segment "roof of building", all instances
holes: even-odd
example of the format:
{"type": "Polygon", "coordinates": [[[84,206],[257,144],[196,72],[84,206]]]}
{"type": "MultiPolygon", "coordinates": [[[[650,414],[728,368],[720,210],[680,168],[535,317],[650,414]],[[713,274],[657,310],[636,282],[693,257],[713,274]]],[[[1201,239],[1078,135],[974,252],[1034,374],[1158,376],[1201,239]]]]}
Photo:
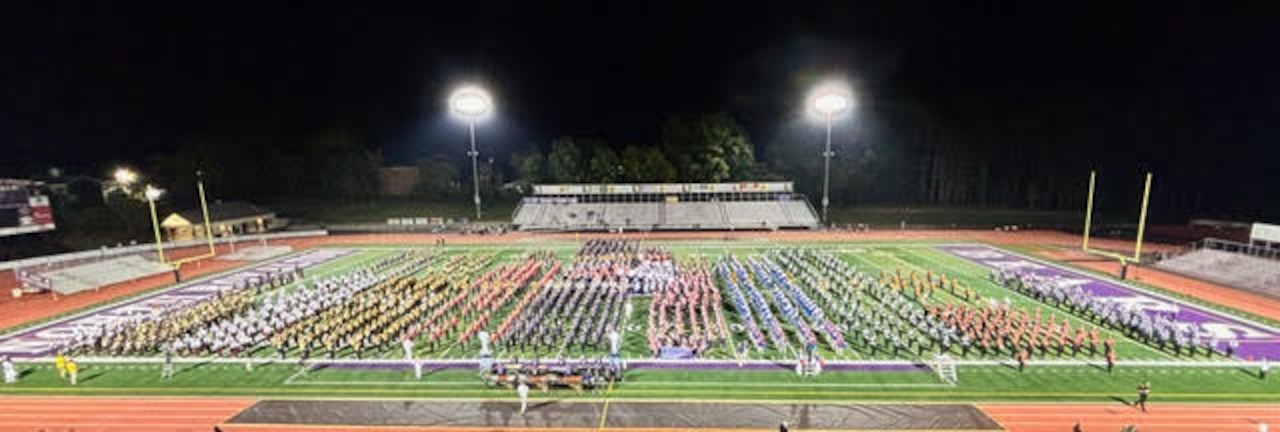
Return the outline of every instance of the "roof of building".
{"type": "MultiPolygon", "coordinates": [[[[221,221],[267,215],[273,212],[261,208],[248,202],[240,201],[228,201],[226,202],[220,202],[210,203],[208,207],[210,221],[221,221]]],[[[196,208],[172,214],[165,219],[166,225],[170,225],[168,222],[176,215],[188,223],[194,225],[202,223],[204,219],[201,208],[196,208]]]]}

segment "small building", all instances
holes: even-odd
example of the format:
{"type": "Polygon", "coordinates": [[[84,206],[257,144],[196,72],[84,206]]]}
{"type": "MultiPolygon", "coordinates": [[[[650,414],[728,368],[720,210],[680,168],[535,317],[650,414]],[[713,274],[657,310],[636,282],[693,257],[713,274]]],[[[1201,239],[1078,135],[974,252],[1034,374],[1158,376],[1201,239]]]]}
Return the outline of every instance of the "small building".
{"type": "MultiPolygon", "coordinates": [[[[241,201],[214,202],[208,205],[209,217],[213,235],[219,237],[267,232],[283,226],[282,221],[277,218],[275,213],[258,207],[250,203],[241,201]]],[[[162,220],[161,227],[167,239],[176,241],[187,240],[205,237],[204,217],[200,208],[170,214],[162,220]]]]}

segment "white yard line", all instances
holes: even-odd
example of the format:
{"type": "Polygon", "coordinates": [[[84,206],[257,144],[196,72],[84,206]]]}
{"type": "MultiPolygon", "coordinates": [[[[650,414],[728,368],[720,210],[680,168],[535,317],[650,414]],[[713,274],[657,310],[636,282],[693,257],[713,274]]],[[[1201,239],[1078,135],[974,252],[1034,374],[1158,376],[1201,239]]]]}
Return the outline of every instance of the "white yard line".
{"type": "MultiPolygon", "coordinates": [[[[794,388],[948,388],[958,387],[955,383],[802,383],[768,382],[706,381],[644,381],[642,382],[625,382],[620,384],[620,388],[637,387],[687,387],[712,386],[741,387],[794,388]]],[[[294,381],[292,376],[283,384],[290,385],[338,386],[350,385],[381,386],[391,385],[398,386],[421,386],[425,387],[482,384],[480,380],[452,381],[378,381],[374,380],[356,381],[319,380],[315,381],[294,381]]]]}
{"type": "Polygon", "coordinates": [[[298,371],[288,377],[282,384],[289,385],[293,385],[296,378],[305,374],[306,374],[310,367],[299,367],[298,371]]]}
{"type": "MultiPolygon", "coordinates": [[[[1167,360],[1120,360],[1115,363],[1119,367],[1209,368],[1256,368],[1261,363],[1254,361],[1189,361],[1167,360]]],[[[734,359],[667,360],[648,358],[624,358],[627,363],[634,364],[675,365],[689,365],[689,370],[695,370],[712,364],[737,365],[734,359]]],[[[164,359],[158,357],[77,357],[78,363],[98,365],[161,365],[164,359]]],[[[313,359],[307,361],[307,365],[340,367],[344,365],[404,365],[407,369],[412,363],[402,359],[313,359]]],[[[826,362],[828,371],[834,366],[867,366],[898,365],[917,366],[926,364],[910,360],[833,360],[826,362]]],[[[1049,360],[1028,360],[1027,366],[1105,366],[1104,360],[1067,359],[1049,360]]],[[[203,363],[241,365],[247,360],[242,357],[198,357],[194,358],[173,358],[174,364],[198,364],[203,363]]],[[[1014,364],[1011,360],[977,359],[973,360],[953,360],[954,364],[961,366],[1006,366],[1014,364]]],[[[273,364],[296,365],[301,359],[297,357],[278,358],[274,357],[250,359],[256,365],[269,365],[273,364]]],[[[477,359],[430,359],[422,358],[416,360],[430,363],[454,365],[467,365],[475,363],[477,359]]],[[[772,360],[759,359],[744,361],[745,365],[772,365],[791,366],[794,359],[772,360]]],[[[25,359],[14,359],[14,363],[52,363],[52,357],[25,359]]],[[[662,369],[640,366],[639,369],[662,369]]]]}

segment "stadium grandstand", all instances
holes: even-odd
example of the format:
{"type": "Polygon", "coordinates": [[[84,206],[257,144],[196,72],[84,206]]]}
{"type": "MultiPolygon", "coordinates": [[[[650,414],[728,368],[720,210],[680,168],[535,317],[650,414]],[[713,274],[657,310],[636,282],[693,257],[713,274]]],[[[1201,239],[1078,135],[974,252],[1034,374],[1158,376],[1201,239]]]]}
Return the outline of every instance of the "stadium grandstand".
{"type": "Polygon", "coordinates": [[[57,265],[47,269],[26,269],[17,271],[17,276],[24,290],[31,291],[53,291],[59,294],[66,295],[171,272],[174,268],[143,256],[148,254],[133,254],[101,260],[90,260],[74,264],[57,265]]]}
{"type": "Polygon", "coordinates": [[[1280,299],[1280,227],[1266,224],[1254,224],[1249,243],[1208,237],[1195,243],[1191,251],[1154,263],[1157,268],[1212,282],[1228,285],[1280,299]]]}
{"type": "MultiPolygon", "coordinates": [[[[177,268],[171,263],[162,263],[156,255],[154,244],[134,244],[100,249],[49,255],[18,260],[0,261],[0,273],[12,271],[13,287],[29,294],[54,292],[62,296],[117,285],[171,272],[177,268]]],[[[256,234],[234,237],[220,237],[213,240],[214,245],[229,246],[229,254],[218,257],[225,260],[244,261],[255,261],[267,259],[291,252],[291,247],[281,245],[251,246],[236,252],[235,240],[250,244],[272,240],[328,234],[323,231],[295,231],[286,233],[256,234]]],[[[204,248],[208,240],[199,239],[164,242],[163,246],[170,258],[174,258],[173,251],[188,248],[204,248]]]]}
{"type": "Polygon", "coordinates": [[[795,194],[793,182],[740,182],[736,183],[620,184],[542,184],[533,186],[533,195],[522,200],[513,215],[513,225],[518,229],[527,231],[700,230],[750,230],[811,229],[820,226],[817,214],[803,195],[795,194]]]}

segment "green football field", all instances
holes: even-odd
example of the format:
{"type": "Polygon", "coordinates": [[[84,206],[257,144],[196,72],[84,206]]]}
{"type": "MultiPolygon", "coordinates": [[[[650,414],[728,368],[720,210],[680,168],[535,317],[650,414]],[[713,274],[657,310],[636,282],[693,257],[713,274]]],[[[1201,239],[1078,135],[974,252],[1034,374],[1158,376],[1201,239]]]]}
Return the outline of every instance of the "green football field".
{"type": "MultiPolygon", "coordinates": [[[[752,361],[779,361],[777,370],[716,369],[702,370],[634,369],[627,371],[626,380],[607,391],[611,397],[627,399],[746,400],[800,401],[805,400],[1077,400],[1100,401],[1129,398],[1140,381],[1151,381],[1157,400],[1257,402],[1280,402],[1280,380],[1258,380],[1255,368],[1210,365],[1205,362],[1224,358],[1178,356],[1129,338],[1119,332],[1102,329],[1103,335],[1113,337],[1121,361],[1172,362],[1167,365],[1122,365],[1110,374],[1100,366],[1100,356],[1047,353],[1044,360],[1078,360],[1070,364],[1031,364],[1023,373],[1006,364],[1008,356],[951,353],[953,357],[985,363],[958,366],[956,382],[942,381],[933,370],[828,372],[818,377],[797,377],[784,362],[795,358],[794,354],[773,349],[748,352],[752,361]]],[[[265,345],[252,354],[260,363],[250,371],[238,362],[180,363],[174,380],[162,381],[158,363],[113,362],[109,360],[83,362],[79,385],[73,386],[58,377],[49,363],[21,363],[22,379],[18,384],[0,385],[0,394],[51,395],[242,395],[296,397],[410,397],[464,399],[513,397],[511,390],[486,388],[473,369],[429,370],[421,380],[407,367],[298,366],[294,352],[284,360],[272,360],[277,354],[265,345]]],[[[983,298],[1009,303],[1013,308],[1034,311],[1070,321],[1073,327],[1096,324],[989,282],[985,269],[923,243],[851,243],[797,244],[742,242],[671,242],[646,242],[672,250],[677,260],[715,259],[729,253],[743,259],[779,248],[794,247],[822,249],[867,274],[902,272],[943,273],[974,289],[983,298]]],[[[550,251],[567,264],[580,244],[571,242],[518,245],[431,247],[438,263],[455,256],[475,258],[486,262],[477,274],[520,260],[531,251],[550,251]]],[[[623,356],[633,360],[648,357],[645,336],[649,298],[633,297],[633,315],[625,318],[623,356]]],[[[309,279],[342,274],[406,249],[368,244],[355,253],[309,271],[309,279]]],[[[857,345],[838,352],[825,344],[818,349],[827,361],[929,361],[936,353],[915,356],[872,352],[857,345]]],[[[424,345],[417,346],[415,356],[425,359],[475,359],[479,353],[477,345],[446,344],[433,349],[424,345]]],[[[560,349],[556,352],[523,351],[497,347],[495,357],[556,358],[601,357],[604,353],[560,349]]],[[[727,303],[724,312],[733,331],[729,345],[710,349],[703,358],[732,360],[735,345],[744,340],[737,315],[727,303]]],[[[364,359],[401,359],[400,346],[393,344],[376,351],[365,351],[364,359]]],[[[557,389],[543,397],[564,399],[600,397],[557,389]]],[[[941,295],[936,301],[982,305],[956,296],[941,295]]],[[[501,318],[512,310],[509,302],[495,313],[501,318]]],[[[418,274],[433,272],[434,264],[418,274]]],[[[296,290],[291,284],[278,290],[296,290]]],[[[353,359],[349,351],[338,356],[353,359]]]]}
{"type": "MultiPolygon", "coordinates": [[[[799,377],[784,368],[776,371],[704,370],[682,371],[640,369],[628,371],[625,380],[607,391],[611,398],[659,400],[766,400],[787,401],[826,400],[995,401],[1101,401],[1130,398],[1137,384],[1150,380],[1158,400],[1194,402],[1280,402],[1280,379],[1259,380],[1254,369],[1221,367],[1118,367],[1112,374],[1097,366],[1030,366],[1022,373],[1009,366],[960,366],[955,384],[941,380],[932,371],[904,372],[829,372],[817,377],[799,377]]],[[[25,366],[23,379],[17,385],[4,385],[0,393],[28,395],[232,395],[275,397],[399,397],[461,399],[513,398],[514,391],[484,386],[474,371],[457,369],[427,370],[419,381],[411,369],[373,370],[326,367],[303,369],[294,364],[259,365],[249,372],[240,364],[180,364],[173,380],[162,380],[159,365],[113,364],[88,364],[75,387],[57,375],[51,364],[25,366]]],[[[601,393],[578,393],[568,389],[534,396],[561,399],[601,397],[601,393]]]]}

